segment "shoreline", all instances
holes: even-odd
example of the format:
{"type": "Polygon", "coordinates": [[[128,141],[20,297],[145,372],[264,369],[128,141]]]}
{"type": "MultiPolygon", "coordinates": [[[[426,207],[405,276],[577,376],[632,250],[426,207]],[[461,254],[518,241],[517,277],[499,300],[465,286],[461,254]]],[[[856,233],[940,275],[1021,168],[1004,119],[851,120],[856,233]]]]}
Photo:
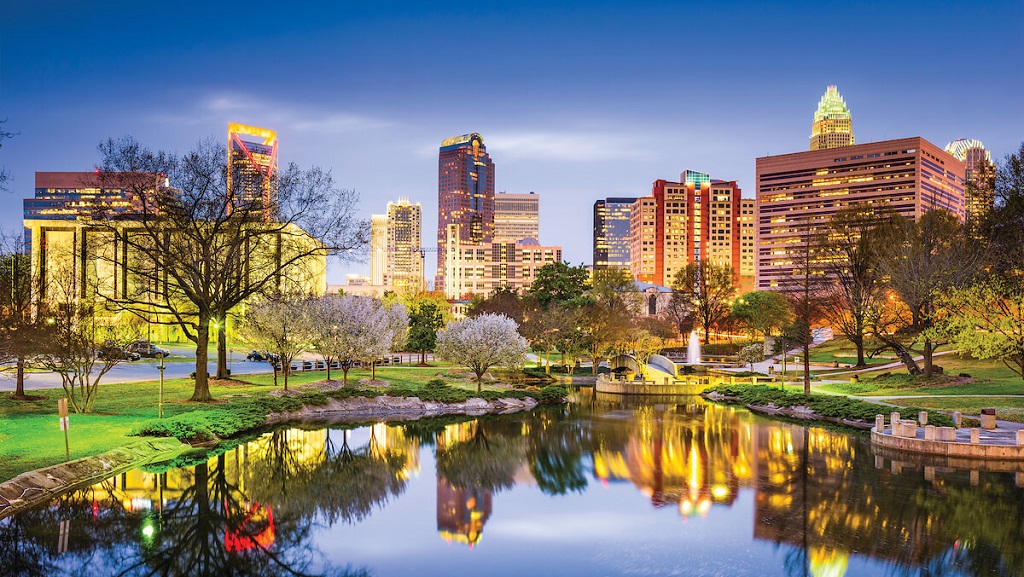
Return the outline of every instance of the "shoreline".
{"type": "Polygon", "coordinates": [[[404,422],[449,415],[481,416],[491,414],[501,415],[533,410],[541,404],[533,398],[521,399],[505,398],[489,401],[474,397],[459,403],[446,403],[421,400],[417,397],[391,397],[382,395],[377,397],[353,397],[329,400],[327,404],[318,406],[305,405],[297,410],[270,412],[259,426],[239,431],[230,437],[192,445],[171,437],[140,437],[138,441],[98,454],[21,473],[0,484],[0,520],[43,504],[68,492],[90,485],[140,466],[169,461],[192,449],[211,449],[221,442],[266,428],[292,423],[317,422],[360,424],[372,419],[381,422],[404,422]]]}

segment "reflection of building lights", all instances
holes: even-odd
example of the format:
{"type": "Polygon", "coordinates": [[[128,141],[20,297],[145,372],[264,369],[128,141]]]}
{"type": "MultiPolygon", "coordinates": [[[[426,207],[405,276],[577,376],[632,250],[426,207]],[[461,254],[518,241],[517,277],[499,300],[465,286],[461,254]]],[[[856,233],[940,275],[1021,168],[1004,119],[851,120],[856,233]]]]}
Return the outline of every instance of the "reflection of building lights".
{"type": "Polygon", "coordinates": [[[154,536],[156,532],[156,528],[152,518],[147,517],[144,521],[141,531],[142,536],[147,545],[151,544],[154,536]]]}
{"type": "Polygon", "coordinates": [[[716,499],[721,499],[727,497],[729,494],[729,490],[727,486],[721,485],[716,485],[711,489],[712,496],[716,499]]]}
{"type": "Polygon", "coordinates": [[[710,509],[711,505],[711,501],[705,498],[698,504],[697,509],[699,513],[702,517],[705,517],[710,509]]]}

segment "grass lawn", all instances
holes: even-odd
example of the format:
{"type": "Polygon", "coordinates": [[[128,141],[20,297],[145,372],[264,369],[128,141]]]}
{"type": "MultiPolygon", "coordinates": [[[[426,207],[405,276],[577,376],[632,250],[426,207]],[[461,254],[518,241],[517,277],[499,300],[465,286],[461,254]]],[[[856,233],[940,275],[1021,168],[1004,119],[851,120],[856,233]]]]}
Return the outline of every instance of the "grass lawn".
{"type": "Polygon", "coordinates": [[[1011,395],[1024,394],[1024,383],[1019,376],[998,361],[973,359],[955,354],[937,356],[934,361],[944,369],[944,374],[928,379],[909,375],[904,368],[890,369],[860,373],[860,383],[823,384],[822,390],[845,394],[869,396],[962,395],[1011,395]]]}
{"type": "MultiPolygon", "coordinates": [[[[44,397],[35,401],[13,401],[8,394],[0,395],[0,482],[23,472],[62,462],[65,458],[64,438],[57,417],[57,400],[65,395],[63,389],[29,390],[30,395],[44,397]]],[[[158,381],[137,383],[101,384],[92,414],[81,415],[72,413],[70,417],[69,444],[72,459],[94,455],[134,441],[127,433],[141,424],[158,417],[158,381]]],[[[165,380],[164,417],[196,411],[207,411],[226,408],[274,391],[272,374],[239,376],[239,381],[231,384],[211,384],[211,391],[215,399],[214,403],[193,403],[188,401],[194,387],[192,379],[165,380]]],[[[475,391],[475,382],[463,370],[441,363],[429,367],[390,367],[377,369],[377,379],[389,381],[393,385],[417,389],[439,375],[452,386],[475,391]]],[[[289,389],[327,378],[324,370],[294,373],[289,380],[289,389]]],[[[361,379],[369,377],[369,370],[354,369],[349,372],[349,385],[355,385],[361,379]]],[[[341,371],[332,371],[332,379],[341,380],[341,371]]],[[[485,384],[484,389],[496,388],[485,384]]]]}
{"type": "Polygon", "coordinates": [[[1018,397],[977,397],[964,396],[948,398],[928,398],[912,397],[892,399],[887,401],[901,406],[912,405],[924,408],[948,411],[960,411],[965,415],[978,416],[982,408],[997,408],[997,419],[1019,422],[1024,422],[1024,398],[1018,397]]]}

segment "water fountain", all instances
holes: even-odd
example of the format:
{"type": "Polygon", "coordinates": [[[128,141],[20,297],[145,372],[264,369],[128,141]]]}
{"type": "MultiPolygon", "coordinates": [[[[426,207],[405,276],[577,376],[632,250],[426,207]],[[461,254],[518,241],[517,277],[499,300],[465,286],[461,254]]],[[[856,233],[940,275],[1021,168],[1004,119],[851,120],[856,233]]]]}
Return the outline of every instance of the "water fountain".
{"type": "Polygon", "coordinates": [[[699,338],[695,330],[690,333],[687,350],[686,365],[701,365],[701,347],[699,338]]]}

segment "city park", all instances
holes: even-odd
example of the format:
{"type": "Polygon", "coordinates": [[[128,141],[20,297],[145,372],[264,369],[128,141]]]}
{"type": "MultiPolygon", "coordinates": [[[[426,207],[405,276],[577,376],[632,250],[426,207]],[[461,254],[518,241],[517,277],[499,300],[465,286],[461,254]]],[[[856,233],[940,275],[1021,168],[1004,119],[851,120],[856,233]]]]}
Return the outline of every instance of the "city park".
{"type": "MultiPolygon", "coordinates": [[[[840,213],[823,233],[804,242],[805,267],[784,291],[736,293],[731,269],[701,261],[677,273],[664,315],[641,315],[643,302],[627,270],[594,270],[562,263],[547,265],[527,292],[500,290],[470,303],[466,318],[453,319],[445,300],[429,294],[389,294],[382,298],[304,293],[304,263],[315,254],[349,251],[363,242],[361,226],[351,220],[351,198],[337,193],[328,176],[315,170],[282,177],[277,220],[256,219],[267,207],[212,201],[205,189],[153,195],[151,178],[139,178],[137,192],[152,215],[131,235],[122,234],[115,221],[96,218],[98,232],[118,238],[141,257],[133,260],[138,290],[89,299],[54,266],[43,283],[18,251],[8,251],[0,264],[4,318],[3,353],[18,381],[17,391],[0,399],[1,476],[22,493],[5,495],[1,514],[60,497],[52,488],[33,495],[17,475],[45,467],[51,480],[73,470],[82,476],[63,480],[66,492],[144,464],[171,463],[153,474],[190,464],[198,472],[255,437],[340,414],[345,427],[443,415],[440,425],[407,428],[437,443],[437,469],[456,490],[482,485],[488,494],[516,485],[511,472],[474,472],[470,483],[455,482],[465,471],[442,459],[441,445],[487,452],[484,467],[493,467],[499,428],[482,415],[532,410],[529,439],[582,408],[625,403],[613,386],[641,386],[654,404],[643,404],[643,430],[665,421],[664,403],[685,407],[706,401],[664,400],[673,385],[692,385],[711,398],[790,418],[886,431],[876,416],[898,411],[920,417],[916,423],[891,415],[890,437],[918,438],[915,427],[1013,429],[1024,420],[1024,285],[1021,281],[1024,207],[1024,148],[1004,161],[992,183],[997,204],[989,217],[969,228],[941,210],[928,213],[915,222],[860,207],[840,213]],[[160,380],[103,384],[113,367],[134,361],[122,353],[140,334],[139,324],[123,320],[144,306],[160,308],[193,342],[195,355],[157,359],[160,380]],[[257,374],[228,371],[226,351],[236,348],[258,350],[273,370],[257,374]],[[258,259],[266,239],[294,229],[314,239],[276,250],[276,267],[258,259]],[[25,389],[37,370],[60,375],[61,388],[25,389]],[[166,363],[193,362],[196,370],[189,378],[163,379],[166,363]],[[229,336],[224,316],[244,302],[235,333],[229,336]],[[211,350],[218,369],[206,374],[211,350]],[[403,351],[408,362],[395,365],[392,358],[403,351]],[[836,338],[819,338],[827,325],[836,338]]],[[[199,149],[184,163],[139,148],[134,141],[109,141],[104,150],[103,171],[139,175],[219,172],[223,151],[199,149]]],[[[690,471],[689,494],[674,495],[684,516],[730,500],[730,485],[711,484],[703,498],[690,471]]],[[[537,460],[531,475],[550,495],[582,490],[586,482],[541,469],[537,460]]],[[[805,467],[812,441],[806,426],[781,425],[786,436],[802,430],[805,467]]],[[[608,456],[595,451],[590,458],[597,478],[624,473],[604,473],[608,456]]],[[[949,463],[925,465],[925,479],[954,469],[949,463]]],[[[913,457],[891,457],[894,476],[913,457]]],[[[370,448],[380,458],[383,445],[371,428],[370,448]]],[[[994,466],[994,471],[1015,471],[1019,488],[1024,470],[994,466]]],[[[658,489],[649,498],[659,508],[666,496],[658,489]]],[[[971,464],[971,485],[986,464],[971,464]]],[[[974,432],[966,444],[984,444],[974,432]]],[[[557,442],[576,446],[570,434],[557,442]]],[[[705,408],[705,420],[721,409],[705,408]]]]}

